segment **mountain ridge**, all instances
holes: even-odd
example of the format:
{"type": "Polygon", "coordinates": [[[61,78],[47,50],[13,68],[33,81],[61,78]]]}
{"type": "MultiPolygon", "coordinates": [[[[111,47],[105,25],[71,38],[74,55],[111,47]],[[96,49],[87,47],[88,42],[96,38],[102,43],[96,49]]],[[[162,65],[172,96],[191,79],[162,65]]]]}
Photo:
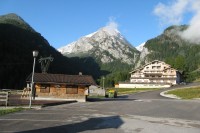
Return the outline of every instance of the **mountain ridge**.
{"type": "MultiPolygon", "coordinates": [[[[164,61],[176,69],[181,71],[187,81],[193,81],[199,77],[200,77],[200,68],[199,70],[200,62],[200,44],[194,44],[187,41],[180,37],[180,32],[185,30],[188,26],[172,26],[167,28],[163,33],[156,37],[148,40],[142,48],[142,52],[130,47],[128,41],[124,40],[123,36],[118,35],[118,31],[113,31],[106,33],[102,29],[100,33],[94,32],[83,37],[81,41],[86,42],[93,48],[88,52],[79,53],[79,56],[75,55],[69,58],[64,56],[49,44],[47,40],[39,33],[34,31],[24,20],[17,16],[7,15],[9,16],[0,17],[0,88],[9,88],[22,89],[25,85],[25,80],[32,70],[32,59],[33,61],[32,52],[34,50],[39,50],[39,54],[38,58],[41,56],[45,57],[51,55],[54,57],[54,61],[50,64],[49,73],[76,74],[81,71],[84,74],[93,76],[99,85],[102,85],[102,77],[105,76],[105,87],[112,86],[120,81],[124,81],[130,79],[129,71],[153,60],[159,60],[164,61]],[[125,58],[124,62],[121,61],[125,58]],[[4,19],[8,17],[8,20],[4,19]]],[[[40,72],[39,63],[36,61],[36,72],[40,72]]]]}
{"type": "MultiPolygon", "coordinates": [[[[136,57],[134,61],[130,62],[123,61],[122,63],[126,63],[129,65],[133,64],[132,65],[132,69],[136,69],[138,67],[154,60],[159,60],[164,61],[171,65],[178,70],[183,71],[185,71],[184,76],[188,81],[192,81],[193,80],[200,75],[197,70],[199,70],[198,64],[200,64],[200,61],[197,61],[200,56],[199,57],[200,53],[197,51],[200,47],[200,44],[197,44],[191,43],[183,38],[182,39],[181,33],[186,30],[189,26],[187,25],[174,25],[165,29],[161,34],[154,38],[148,40],[132,50],[137,49],[137,55],[132,56],[128,56],[128,58],[131,58],[136,57]],[[194,70],[195,74],[193,72],[194,70]],[[193,62],[195,61],[196,63],[193,62]]],[[[120,58],[117,58],[113,59],[114,54],[109,51],[103,51],[101,47],[100,50],[95,50],[92,52],[96,52],[104,54],[106,56],[101,56],[101,59],[105,59],[107,61],[101,61],[103,64],[110,63],[116,60],[120,63],[120,58]]],[[[96,38],[90,38],[94,36],[100,31],[95,32],[85,36],[90,39],[92,40],[96,38]]],[[[85,53],[87,54],[87,52],[91,52],[93,48],[93,44],[87,43],[91,45],[91,49],[87,51],[86,49],[85,53]]],[[[101,40],[105,39],[109,40],[109,37],[105,37],[103,34],[101,40]]],[[[79,53],[78,57],[84,56],[86,55],[79,53]]],[[[72,53],[65,55],[68,56],[73,53],[73,50],[72,53]]],[[[92,56],[96,58],[98,58],[93,54],[92,56]]],[[[85,44],[83,43],[79,43],[79,45],[85,44]]],[[[110,49],[107,47],[103,48],[106,49],[110,49]]],[[[72,55],[77,57],[77,54],[72,55]]],[[[123,37],[119,37],[118,35],[118,38],[125,38],[123,37]]],[[[113,42],[114,45],[117,42],[113,42]]],[[[116,45],[114,46],[118,47],[120,46],[116,45]]],[[[110,47],[113,49],[116,47],[110,47]]],[[[119,33],[121,32],[116,32],[117,33],[121,34],[119,33]]]]}
{"type": "Polygon", "coordinates": [[[139,52],[139,51],[130,44],[121,34],[117,29],[113,29],[108,26],[106,26],[92,33],[82,37],[76,41],[73,42],[65,46],[58,49],[62,54],[68,56],[68,57],[75,56],[83,55],[85,52],[85,55],[93,57],[97,59],[97,60],[100,59],[100,62],[105,63],[109,63],[115,60],[115,59],[119,59],[124,63],[132,64],[136,62],[135,56],[138,56],[139,52]]]}
{"type": "Polygon", "coordinates": [[[96,80],[102,72],[96,62],[91,58],[80,59],[78,58],[69,58],[65,57],[53,47],[49,44],[47,40],[39,33],[34,30],[23,20],[15,14],[11,14],[13,15],[6,15],[0,16],[0,88],[11,89],[23,89],[26,85],[26,79],[28,75],[32,72],[33,59],[32,50],[38,50],[39,54],[36,60],[35,72],[41,72],[40,65],[38,59],[42,57],[47,57],[51,55],[54,59],[50,64],[49,70],[47,71],[48,73],[67,74],[77,74],[80,72],[87,75],[92,75],[96,80]],[[96,74],[90,73],[96,71],[96,74]]]}
{"type": "Polygon", "coordinates": [[[0,16],[1,20],[0,18],[0,24],[9,24],[14,25],[20,28],[22,28],[26,30],[28,30],[32,32],[36,32],[28,23],[24,21],[21,17],[14,13],[11,13],[3,15],[0,16]]]}

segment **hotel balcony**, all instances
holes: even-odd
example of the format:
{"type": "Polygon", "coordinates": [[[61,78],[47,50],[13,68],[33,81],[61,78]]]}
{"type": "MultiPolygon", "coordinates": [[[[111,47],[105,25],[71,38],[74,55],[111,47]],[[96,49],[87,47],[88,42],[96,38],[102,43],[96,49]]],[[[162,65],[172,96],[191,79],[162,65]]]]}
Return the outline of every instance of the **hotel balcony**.
{"type": "Polygon", "coordinates": [[[146,75],[162,75],[163,73],[163,71],[155,70],[145,70],[144,73],[146,75]]]}

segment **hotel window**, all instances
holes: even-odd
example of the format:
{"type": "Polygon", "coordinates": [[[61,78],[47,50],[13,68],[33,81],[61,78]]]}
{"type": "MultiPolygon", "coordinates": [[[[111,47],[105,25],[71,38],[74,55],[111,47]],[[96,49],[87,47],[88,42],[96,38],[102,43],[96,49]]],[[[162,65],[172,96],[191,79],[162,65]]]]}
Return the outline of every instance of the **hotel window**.
{"type": "Polygon", "coordinates": [[[40,88],[40,92],[43,93],[49,93],[50,91],[50,85],[45,84],[41,84],[40,88]]]}
{"type": "Polygon", "coordinates": [[[70,85],[66,86],[66,94],[78,94],[78,86],[73,86],[71,85],[69,86],[70,85]]]}

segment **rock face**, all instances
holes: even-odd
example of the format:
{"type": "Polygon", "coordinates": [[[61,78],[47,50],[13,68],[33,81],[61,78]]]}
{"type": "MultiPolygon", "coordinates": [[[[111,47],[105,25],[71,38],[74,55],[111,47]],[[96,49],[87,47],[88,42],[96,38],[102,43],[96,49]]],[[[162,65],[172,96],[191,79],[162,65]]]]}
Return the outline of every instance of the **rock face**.
{"type": "Polygon", "coordinates": [[[106,26],[91,34],[85,36],[74,42],[63,47],[58,49],[61,53],[69,57],[82,56],[89,56],[94,57],[94,58],[102,63],[109,63],[114,61],[115,60],[119,60],[124,63],[130,64],[134,64],[136,62],[139,55],[139,51],[133,47],[132,46],[121,34],[117,29],[112,28],[108,26],[106,26]]]}

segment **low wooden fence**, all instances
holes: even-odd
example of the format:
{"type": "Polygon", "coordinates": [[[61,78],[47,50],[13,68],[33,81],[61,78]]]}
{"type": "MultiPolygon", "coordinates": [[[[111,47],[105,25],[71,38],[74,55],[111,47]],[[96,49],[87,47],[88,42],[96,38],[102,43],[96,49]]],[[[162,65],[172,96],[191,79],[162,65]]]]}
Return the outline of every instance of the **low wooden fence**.
{"type": "Polygon", "coordinates": [[[7,108],[8,104],[9,96],[9,92],[0,92],[0,101],[5,102],[5,105],[7,108]]]}

